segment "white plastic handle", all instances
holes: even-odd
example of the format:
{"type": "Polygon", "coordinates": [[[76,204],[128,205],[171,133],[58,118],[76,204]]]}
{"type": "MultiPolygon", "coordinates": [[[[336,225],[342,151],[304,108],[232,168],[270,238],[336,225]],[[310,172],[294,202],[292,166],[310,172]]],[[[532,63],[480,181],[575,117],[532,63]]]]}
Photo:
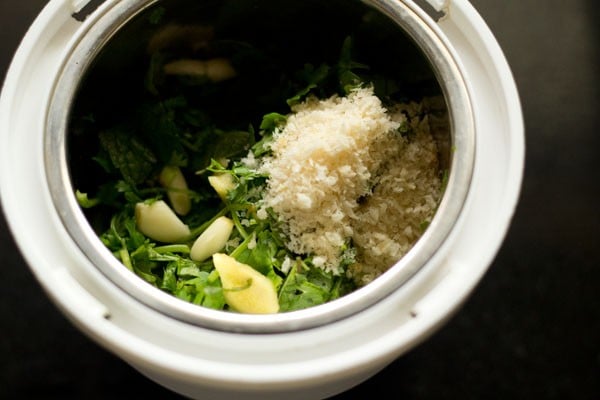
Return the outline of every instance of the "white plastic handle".
{"type": "Polygon", "coordinates": [[[440,12],[449,8],[450,4],[450,0],[426,0],[436,11],[440,12]]]}

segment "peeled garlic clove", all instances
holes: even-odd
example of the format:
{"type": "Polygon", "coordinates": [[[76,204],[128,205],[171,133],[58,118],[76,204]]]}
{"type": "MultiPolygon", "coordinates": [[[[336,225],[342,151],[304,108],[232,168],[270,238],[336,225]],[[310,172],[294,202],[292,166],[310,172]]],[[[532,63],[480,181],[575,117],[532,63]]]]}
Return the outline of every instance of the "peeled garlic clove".
{"type": "Polygon", "coordinates": [[[190,257],[192,260],[200,262],[205,260],[214,254],[222,250],[230,237],[234,224],[232,220],[223,216],[218,218],[197,238],[192,247],[190,253],[190,257]]]}
{"type": "Polygon", "coordinates": [[[226,303],[233,309],[241,313],[252,314],[270,314],[279,312],[279,306],[276,289],[271,280],[257,271],[247,264],[241,263],[226,254],[217,253],[213,255],[213,261],[216,269],[219,274],[224,291],[223,291],[226,303]]]}
{"type": "Polygon", "coordinates": [[[235,70],[228,59],[222,58],[214,58],[206,61],[206,69],[208,78],[214,82],[219,82],[234,78],[237,74],[235,70]]]}
{"type": "Polygon", "coordinates": [[[232,78],[236,76],[236,72],[228,59],[222,58],[215,58],[207,60],[182,59],[171,62],[164,66],[164,72],[168,75],[183,75],[205,77],[214,82],[221,82],[232,78]]]}
{"type": "Polygon", "coordinates": [[[137,203],[135,207],[135,217],[138,230],[150,238],[157,241],[167,243],[174,243],[185,240],[190,234],[189,227],[181,221],[169,206],[164,201],[160,200],[149,204],[145,203],[137,203]]]}
{"type": "Polygon", "coordinates": [[[228,173],[221,173],[219,174],[213,175],[208,178],[209,183],[224,202],[227,198],[227,193],[235,188],[236,184],[232,175],[228,173]]]}
{"type": "Polygon", "coordinates": [[[187,183],[184,176],[179,167],[175,166],[165,166],[159,176],[159,181],[164,188],[167,189],[167,195],[170,203],[176,213],[180,215],[187,215],[191,208],[191,200],[189,195],[187,183]]]}

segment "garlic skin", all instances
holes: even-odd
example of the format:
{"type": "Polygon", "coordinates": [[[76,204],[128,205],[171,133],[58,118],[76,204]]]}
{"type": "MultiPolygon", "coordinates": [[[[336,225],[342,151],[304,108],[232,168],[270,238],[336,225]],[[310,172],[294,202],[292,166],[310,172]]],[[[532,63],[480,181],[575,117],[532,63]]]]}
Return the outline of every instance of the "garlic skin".
{"type": "Polygon", "coordinates": [[[250,266],[239,262],[232,257],[221,253],[217,253],[213,255],[213,262],[220,278],[226,303],[234,310],[241,313],[250,314],[273,314],[279,312],[279,306],[276,288],[271,280],[250,266]]]}
{"type": "Polygon", "coordinates": [[[228,241],[234,227],[233,221],[225,216],[221,216],[214,221],[195,241],[190,252],[190,257],[193,261],[202,262],[223,249],[228,241]]]}
{"type": "Polygon", "coordinates": [[[175,243],[185,241],[190,234],[189,227],[183,223],[171,208],[162,199],[149,204],[141,202],[136,204],[135,209],[135,217],[137,229],[142,233],[148,237],[159,242],[170,243],[175,243]]]}

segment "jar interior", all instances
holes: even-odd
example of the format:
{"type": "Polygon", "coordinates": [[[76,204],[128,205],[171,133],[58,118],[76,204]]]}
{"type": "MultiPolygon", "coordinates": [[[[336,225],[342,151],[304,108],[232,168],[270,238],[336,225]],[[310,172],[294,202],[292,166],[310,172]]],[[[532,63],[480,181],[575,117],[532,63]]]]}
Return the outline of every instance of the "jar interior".
{"type": "MultiPolygon", "coordinates": [[[[73,189],[96,196],[104,182],[107,170],[97,159],[102,147],[97,135],[116,126],[126,126],[132,116],[139,112],[139,105],[159,99],[172,99],[182,96],[211,116],[212,122],[221,129],[246,130],[249,123],[257,129],[265,112],[289,113],[285,99],[290,95],[284,79],[303,69],[313,71],[323,64],[334,66],[338,63],[346,39],[351,38],[352,60],[365,66],[356,69],[374,84],[376,90],[389,102],[419,102],[426,98],[437,100],[430,102],[429,125],[437,146],[440,173],[450,170],[452,140],[450,123],[443,89],[429,60],[411,37],[392,19],[361,1],[336,0],[326,1],[307,0],[292,2],[269,0],[165,0],[156,2],[132,17],[109,37],[104,39],[81,79],[71,105],[66,142],[67,165],[73,189]],[[153,67],[168,60],[219,58],[228,58],[243,72],[234,80],[202,89],[203,82],[188,77],[164,76],[153,67]]],[[[92,207],[83,211],[91,227],[99,235],[110,227],[112,209],[105,207],[92,207]]]]}

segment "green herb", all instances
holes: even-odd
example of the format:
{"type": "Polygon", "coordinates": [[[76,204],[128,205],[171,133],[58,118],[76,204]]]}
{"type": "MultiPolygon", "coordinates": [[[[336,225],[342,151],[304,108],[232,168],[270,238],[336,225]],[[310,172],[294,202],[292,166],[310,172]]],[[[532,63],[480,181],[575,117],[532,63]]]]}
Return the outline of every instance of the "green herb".
{"type": "Polygon", "coordinates": [[[337,68],[338,78],[341,89],[344,94],[349,94],[354,89],[360,87],[363,83],[363,79],[353,71],[356,69],[361,69],[365,70],[369,68],[366,65],[356,62],[352,58],[352,39],[349,37],[344,40],[337,68]]]}
{"type": "Polygon", "coordinates": [[[150,175],[156,164],[157,160],[152,150],[135,137],[131,136],[123,129],[118,128],[113,130],[102,131],[99,136],[102,147],[108,153],[114,167],[119,170],[124,180],[128,183],[135,185],[144,182],[150,175]]]}
{"type": "Polygon", "coordinates": [[[307,84],[293,96],[287,100],[287,105],[292,106],[304,100],[306,96],[310,93],[312,89],[319,87],[328,77],[331,69],[329,65],[323,64],[316,68],[311,64],[306,64],[303,69],[298,74],[301,80],[307,84]]]}
{"type": "Polygon", "coordinates": [[[290,311],[303,309],[322,304],[339,297],[347,293],[348,287],[342,289],[341,284],[344,278],[335,277],[321,269],[309,266],[309,261],[297,260],[294,266],[290,271],[280,291],[279,298],[280,307],[282,311],[290,311]]]}
{"type": "MultiPolygon", "coordinates": [[[[108,213],[110,222],[100,235],[102,241],[124,265],[150,284],[185,301],[219,310],[228,310],[219,277],[211,260],[197,262],[190,259],[190,249],[194,241],[217,217],[226,216],[234,222],[234,228],[223,251],[269,278],[279,292],[280,311],[293,311],[325,303],[351,292],[356,286],[343,274],[336,276],[313,265],[311,256],[295,254],[288,250],[278,217],[268,208],[261,220],[257,215],[269,175],[241,162],[249,154],[257,160],[269,154],[274,132],[285,125],[290,108],[310,96],[328,97],[334,94],[345,94],[364,83],[355,71],[367,68],[351,58],[352,42],[348,38],[343,44],[338,64],[305,65],[295,73],[282,75],[281,89],[290,96],[282,98],[265,92],[260,100],[270,99],[270,107],[265,114],[242,119],[235,108],[222,115],[222,107],[215,107],[208,99],[220,92],[229,93],[227,83],[172,81],[168,89],[162,67],[172,57],[164,52],[150,55],[147,73],[141,79],[146,91],[141,102],[123,123],[118,123],[100,132],[98,152],[94,158],[105,177],[92,199],[85,192],[76,192],[80,206],[108,213]],[[186,178],[192,202],[192,211],[181,219],[190,227],[191,235],[179,243],[166,244],[154,242],[137,229],[135,218],[135,204],[166,198],[166,189],[159,184],[159,172],[166,166],[178,166],[186,178]],[[229,174],[235,184],[223,200],[212,188],[206,178],[212,174],[229,174]]],[[[241,66],[249,59],[264,59],[264,55],[250,45],[222,42],[220,46],[241,49],[234,59],[241,66]]],[[[355,253],[352,243],[343,247],[340,269],[344,269],[354,262],[355,253]]],[[[158,9],[150,17],[150,23],[159,24],[165,10],[158,9]]],[[[240,81],[245,88],[252,87],[251,83],[240,81]]],[[[87,124],[99,122],[86,120],[87,124]]]]}
{"type": "Polygon", "coordinates": [[[78,190],[76,192],[76,197],[79,205],[83,208],[91,208],[99,204],[100,203],[100,199],[89,199],[87,193],[83,193],[78,190]]]}

